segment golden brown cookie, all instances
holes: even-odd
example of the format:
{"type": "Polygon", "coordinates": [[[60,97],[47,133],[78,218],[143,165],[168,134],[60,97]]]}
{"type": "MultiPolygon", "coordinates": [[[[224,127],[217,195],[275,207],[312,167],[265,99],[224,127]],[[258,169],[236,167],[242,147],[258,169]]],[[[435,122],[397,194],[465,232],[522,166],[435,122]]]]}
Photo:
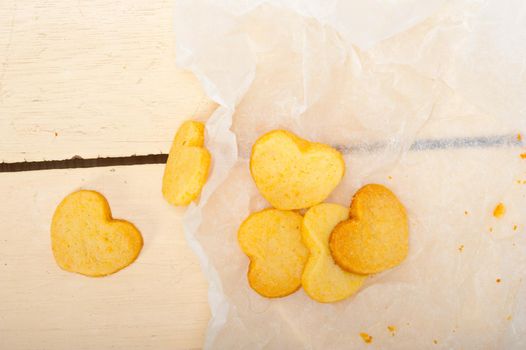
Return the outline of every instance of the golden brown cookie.
{"type": "Polygon", "coordinates": [[[248,279],[250,286],[260,295],[271,298],[287,296],[300,288],[302,273],[309,253],[301,240],[301,227],[303,218],[300,214],[290,211],[285,211],[274,209],[267,209],[252,214],[243,222],[238,231],[238,240],[241,248],[250,260],[248,279]]]}
{"type": "Polygon", "coordinates": [[[333,148],[323,144],[310,142],[284,130],[274,130],[260,137],[253,146],[250,162],[250,170],[257,187],[261,193],[273,207],[284,210],[307,208],[320,203],[327,198],[343,177],[345,169],[345,164],[341,154],[333,148]]]}
{"type": "Polygon", "coordinates": [[[103,195],[94,191],[80,190],[65,197],[55,210],[51,226],[51,241],[53,254],[58,265],[64,270],[94,277],[107,275],[117,272],[132,263],[137,257],[143,245],[142,236],[135,226],[129,222],[112,218],[109,205],[103,195]]]}
{"type": "Polygon", "coordinates": [[[375,184],[370,184],[361,188],[354,196],[350,211],[350,219],[338,224],[332,233],[330,239],[330,248],[333,258],[340,267],[350,272],[361,274],[374,274],[393,267],[401,263],[408,254],[408,239],[409,235],[407,214],[405,208],[394,194],[384,186],[375,184]]]}
{"type": "Polygon", "coordinates": [[[187,205],[198,197],[207,179],[211,161],[211,157],[208,151],[204,146],[204,142],[205,132],[203,123],[192,121],[186,121],[179,129],[174,139],[168,158],[164,173],[163,179],[162,192],[166,200],[173,205],[187,205]]]}
{"type": "Polygon", "coordinates": [[[302,284],[305,291],[311,298],[320,302],[327,303],[334,302],[345,299],[359,290],[367,277],[363,275],[358,275],[342,270],[334,261],[331,255],[329,247],[329,238],[335,226],[348,218],[349,212],[348,208],[336,204],[322,203],[309,209],[304,216],[302,228],[302,235],[303,241],[310,253],[307,263],[302,276],[302,284]]]}

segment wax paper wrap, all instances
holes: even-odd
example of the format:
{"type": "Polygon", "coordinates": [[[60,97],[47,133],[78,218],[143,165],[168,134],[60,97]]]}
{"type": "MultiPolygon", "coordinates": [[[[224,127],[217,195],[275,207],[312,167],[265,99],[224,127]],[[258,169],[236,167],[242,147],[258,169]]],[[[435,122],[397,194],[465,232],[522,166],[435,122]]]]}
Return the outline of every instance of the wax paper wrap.
{"type": "Polygon", "coordinates": [[[199,257],[209,283],[209,301],[212,314],[204,346],[212,349],[526,349],[526,160],[519,157],[526,149],[520,134],[526,134],[526,1],[481,0],[477,1],[411,0],[298,0],[286,1],[182,0],[175,3],[175,34],[177,63],[195,73],[209,97],[220,105],[206,123],[206,144],[213,156],[212,170],[199,202],[189,207],[184,220],[186,239],[199,257]],[[345,301],[327,305],[313,301],[301,290],[285,298],[265,299],[250,289],[246,277],[248,260],[237,245],[237,228],[250,213],[269,206],[256,189],[248,168],[251,145],[263,132],[283,127],[306,139],[331,144],[343,152],[346,163],[346,176],[327,201],[349,206],[354,191],[366,183],[381,183],[392,189],[406,206],[410,221],[410,253],[401,266],[370,277],[360,292],[345,301]],[[500,201],[507,207],[506,215],[499,220],[491,214],[500,201]],[[373,337],[367,345],[360,336],[363,331],[373,337]]]}

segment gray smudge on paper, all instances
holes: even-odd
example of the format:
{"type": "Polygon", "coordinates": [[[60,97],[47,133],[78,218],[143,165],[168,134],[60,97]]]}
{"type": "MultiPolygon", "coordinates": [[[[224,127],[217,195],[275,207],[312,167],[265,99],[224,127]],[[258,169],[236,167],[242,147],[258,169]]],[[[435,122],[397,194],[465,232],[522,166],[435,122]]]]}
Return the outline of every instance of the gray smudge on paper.
{"type": "MultiPolygon", "coordinates": [[[[499,135],[491,136],[469,137],[448,138],[436,139],[423,139],[417,140],[410,146],[409,151],[415,151],[441,150],[448,149],[481,148],[512,147],[523,146],[523,142],[517,138],[517,134],[513,135],[499,135]]],[[[373,143],[359,143],[352,145],[335,145],[334,147],[343,153],[371,153],[380,151],[385,149],[389,146],[389,142],[375,142],[373,143]]]]}
{"type": "MultiPolygon", "coordinates": [[[[434,139],[421,139],[417,140],[410,146],[409,151],[424,151],[454,149],[481,148],[514,147],[525,147],[526,143],[520,140],[516,134],[507,134],[505,135],[482,136],[474,137],[462,137],[434,139]]],[[[367,143],[357,143],[349,145],[345,145],[337,144],[332,146],[344,154],[353,153],[359,154],[366,153],[373,153],[383,151],[390,146],[393,148],[397,147],[397,144],[384,141],[367,143]]],[[[242,148],[239,151],[239,156],[244,159],[250,157],[250,149],[242,148]]]]}

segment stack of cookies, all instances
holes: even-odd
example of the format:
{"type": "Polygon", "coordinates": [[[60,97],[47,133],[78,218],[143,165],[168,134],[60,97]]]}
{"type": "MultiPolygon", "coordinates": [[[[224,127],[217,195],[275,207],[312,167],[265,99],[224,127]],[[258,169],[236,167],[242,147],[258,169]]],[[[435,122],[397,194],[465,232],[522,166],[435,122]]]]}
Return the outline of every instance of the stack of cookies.
{"type": "Polygon", "coordinates": [[[238,238],[241,249],[249,257],[248,280],[251,287],[262,296],[272,298],[286,296],[293,293],[302,286],[308,295],[317,301],[328,303],[345,299],[358,291],[368,276],[391,268],[401,263],[408,254],[408,222],[405,208],[391,191],[382,185],[370,184],[363,187],[354,195],[350,209],[336,204],[323,202],[339,184],[345,172],[345,163],[339,151],[327,145],[307,141],[285,130],[274,130],[260,137],[253,146],[250,162],[250,171],[260,193],[274,207],[251,214],[241,225],[238,232],[238,238]]]}

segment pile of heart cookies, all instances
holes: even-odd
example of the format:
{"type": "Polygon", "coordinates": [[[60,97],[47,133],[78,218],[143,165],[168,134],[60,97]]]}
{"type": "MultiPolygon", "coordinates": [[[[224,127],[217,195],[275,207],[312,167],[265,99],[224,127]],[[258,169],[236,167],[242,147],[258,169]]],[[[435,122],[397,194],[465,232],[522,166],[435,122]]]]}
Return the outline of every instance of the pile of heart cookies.
{"type": "Polygon", "coordinates": [[[339,184],[345,173],[345,163],[340,152],[330,146],[305,140],[285,130],[274,130],[260,137],[253,146],[250,161],[250,173],[260,193],[274,207],[250,214],[241,225],[238,231],[239,245],[250,261],[247,275],[249,284],[260,295],[271,298],[282,297],[292,294],[302,286],[307,294],[316,301],[327,303],[343,300],[357,292],[368,276],[395,267],[403,261],[408,253],[408,221],[405,208],[394,194],[384,186],[376,184],[365,185],[354,194],[350,209],[336,204],[323,202],[339,184]]]}

